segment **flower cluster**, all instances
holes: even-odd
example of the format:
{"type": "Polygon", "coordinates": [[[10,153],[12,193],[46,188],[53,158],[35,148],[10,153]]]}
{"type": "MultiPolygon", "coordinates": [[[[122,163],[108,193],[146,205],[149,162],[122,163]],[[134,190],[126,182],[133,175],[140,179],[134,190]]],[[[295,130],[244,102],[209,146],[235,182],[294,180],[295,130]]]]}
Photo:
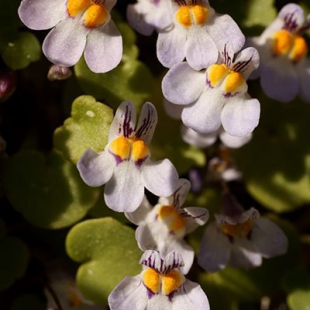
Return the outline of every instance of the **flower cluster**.
{"type": "MultiPolygon", "coordinates": [[[[249,39],[245,48],[246,39],[236,22],[227,14],[218,14],[211,6],[208,0],[139,0],[127,7],[128,22],[139,34],[148,35],[157,32],[156,54],[159,61],[168,70],[161,83],[163,99],[167,114],[182,121],[181,133],[183,140],[200,148],[206,148],[220,140],[217,155],[209,161],[205,172],[204,181],[228,182],[242,178],[229,154],[229,148],[239,148],[250,141],[259,122],[261,109],[260,102],[249,94],[248,77],[260,76],[262,89],[269,97],[282,101],[289,101],[299,94],[304,99],[310,101],[310,61],[306,58],[307,45],[302,33],[310,27],[310,17],[305,21],[303,10],[297,5],[291,3],[283,8],[274,22],[258,37],[249,39]]],[[[135,237],[139,247],[144,252],[141,258],[142,272],[134,277],[127,277],[116,286],[109,296],[108,301],[111,310],[162,309],[189,309],[210,310],[208,299],[200,285],[185,278],[194,263],[195,251],[185,237],[209,220],[209,212],[206,208],[193,206],[182,208],[191,189],[191,182],[184,178],[180,178],[177,170],[168,158],[156,161],[151,159],[151,143],[158,120],[157,108],[148,101],[142,106],[138,121],[135,104],[127,100],[119,104],[110,127],[106,147],[97,153],[89,147],[77,161],[77,168],[83,181],[91,187],[104,186],[104,200],[108,208],[123,213],[136,229],[135,237]],[[155,196],[156,202],[154,206],[150,201],[155,196]]],[[[121,35],[111,17],[111,11],[118,0],[22,0],[18,12],[24,24],[34,30],[52,29],[43,42],[43,52],[54,65],[49,74],[50,80],[67,78],[73,73],[67,68],[76,64],[83,55],[88,66],[94,73],[103,73],[114,69],[121,61],[123,49],[121,35]]],[[[207,272],[216,272],[228,266],[245,269],[260,266],[265,258],[281,255],[287,251],[287,239],[283,231],[272,221],[266,217],[260,217],[258,210],[251,208],[244,210],[236,201],[232,194],[225,192],[221,214],[214,214],[215,222],[208,225],[201,240],[197,263],[207,272]]]]}

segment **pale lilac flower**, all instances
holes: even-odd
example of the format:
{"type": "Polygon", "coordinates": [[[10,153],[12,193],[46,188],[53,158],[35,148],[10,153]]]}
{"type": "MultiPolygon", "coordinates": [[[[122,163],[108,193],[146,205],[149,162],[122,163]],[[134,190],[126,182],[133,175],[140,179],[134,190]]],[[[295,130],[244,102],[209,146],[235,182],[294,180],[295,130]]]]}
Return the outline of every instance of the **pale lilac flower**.
{"type": "Polygon", "coordinates": [[[246,211],[241,208],[232,197],[226,194],[224,204],[224,214],[215,214],[216,222],[209,225],[206,230],[203,238],[201,244],[198,260],[199,265],[208,271],[213,272],[220,270],[228,266],[236,268],[250,268],[262,265],[262,258],[269,258],[286,253],[288,242],[287,237],[277,225],[267,218],[261,217],[256,209],[252,208],[246,211]]]}
{"type": "Polygon", "coordinates": [[[144,195],[144,187],[157,196],[169,196],[174,192],[178,179],[178,175],[176,169],[168,159],[154,162],[150,159],[151,155],[149,150],[149,146],[157,123],[157,113],[155,107],[150,103],[144,103],[137,127],[136,124],[136,111],[134,106],[130,101],[126,101],[121,104],[117,110],[113,121],[110,127],[108,142],[103,152],[97,153],[89,149],[82,155],[77,164],[81,177],[87,185],[96,187],[105,184],[104,196],[107,206],[115,211],[124,212],[132,212],[136,210],[142,202],[144,195]]]}
{"type": "Polygon", "coordinates": [[[200,310],[210,310],[208,299],[200,285],[185,278],[180,269],[183,265],[182,257],[176,252],[172,252],[163,257],[158,252],[149,250],[144,253],[141,258],[140,263],[143,267],[143,271],[137,276],[124,278],[122,282],[116,286],[108,298],[108,302],[111,310],[187,310],[191,309],[200,310]]]}
{"type": "Polygon", "coordinates": [[[68,79],[72,74],[72,73],[71,69],[67,67],[63,67],[55,65],[52,65],[49,70],[47,76],[47,77],[50,81],[63,80],[68,79]]]}
{"type": "Polygon", "coordinates": [[[185,62],[179,64],[170,69],[164,78],[162,84],[163,93],[166,99],[172,103],[185,106],[181,114],[182,121],[184,125],[202,134],[214,133],[222,126],[229,135],[241,137],[250,134],[258,124],[260,113],[260,105],[258,100],[250,98],[247,92],[248,88],[246,80],[251,72],[258,67],[259,59],[258,53],[256,49],[250,47],[243,50],[235,56],[233,50],[230,45],[225,45],[218,62],[210,66],[206,69],[198,72],[194,70],[185,62]]]}
{"type": "Polygon", "coordinates": [[[185,201],[191,186],[189,181],[185,179],[180,179],[174,192],[170,197],[160,197],[158,203],[153,207],[146,198],[141,206],[134,212],[125,214],[129,220],[137,225],[136,234],[136,239],[141,250],[157,250],[163,255],[165,255],[173,250],[177,251],[182,256],[184,263],[182,270],[183,274],[187,274],[192,265],[194,257],[194,250],[183,239],[185,235],[193,231],[199,226],[204,225],[208,219],[209,215],[208,210],[204,208],[190,207],[182,209],[181,207],[185,201]]]}
{"type": "Polygon", "coordinates": [[[261,86],[268,97],[284,102],[288,102],[294,99],[298,94],[304,101],[310,101],[310,59],[306,57],[308,52],[308,47],[306,41],[302,36],[303,32],[310,28],[310,14],[305,21],[304,11],[299,5],[291,3],[283,7],[274,22],[267,27],[261,36],[248,39],[248,44],[256,47],[260,54],[261,61],[259,69],[253,74],[253,78],[260,77],[261,86]]]}
{"type": "Polygon", "coordinates": [[[160,31],[168,28],[173,25],[173,19],[172,0],[139,0],[134,4],[129,4],[127,8],[127,18],[130,25],[138,32],[144,35],[151,35],[154,30],[160,31]]]}
{"type": "Polygon", "coordinates": [[[42,49],[48,60],[57,65],[64,67],[69,67],[74,65],[79,61],[84,51],[84,56],[87,64],[92,71],[97,73],[110,71],[118,65],[122,57],[122,38],[119,32],[111,18],[110,12],[117,0],[23,0],[20,5],[18,12],[20,18],[25,25],[31,29],[38,30],[43,30],[53,28],[44,40],[42,49]]]}
{"type": "Polygon", "coordinates": [[[216,13],[207,0],[140,0],[137,4],[130,6],[127,15],[130,24],[139,32],[145,34],[151,34],[154,29],[158,30],[157,51],[157,56],[160,62],[166,67],[170,68],[186,59],[189,65],[196,70],[200,70],[216,62],[218,58],[218,51],[222,49],[224,44],[230,43],[233,47],[235,52],[239,51],[244,45],[245,38],[238,26],[228,14],[222,15],[216,13]]]}

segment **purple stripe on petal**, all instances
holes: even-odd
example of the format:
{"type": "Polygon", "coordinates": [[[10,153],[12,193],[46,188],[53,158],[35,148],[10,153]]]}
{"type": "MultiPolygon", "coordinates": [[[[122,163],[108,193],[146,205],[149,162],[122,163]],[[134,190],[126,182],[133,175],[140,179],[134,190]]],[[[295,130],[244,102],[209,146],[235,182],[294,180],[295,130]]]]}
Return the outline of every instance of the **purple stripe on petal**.
{"type": "Polygon", "coordinates": [[[138,129],[135,135],[137,138],[141,138],[141,136],[145,135],[150,129],[154,124],[154,117],[152,117],[153,115],[153,110],[151,106],[148,106],[148,110],[147,117],[143,119],[143,121],[142,125],[138,129]]]}
{"type": "Polygon", "coordinates": [[[241,61],[234,64],[232,70],[236,72],[241,72],[245,69],[246,69],[248,65],[252,60],[252,56],[249,60],[245,61],[241,61]]]}
{"type": "MultiPolygon", "coordinates": [[[[133,130],[130,126],[130,122],[132,117],[131,116],[132,111],[130,108],[130,111],[127,105],[126,108],[126,109],[124,121],[122,126],[123,130],[123,135],[128,138],[129,137],[130,137],[133,131],[133,130]]],[[[121,132],[121,127],[119,130],[119,135],[121,132]]]]}
{"type": "Polygon", "coordinates": [[[290,32],[294,32],[298,27],[298,25],[296,17],[294,15],[298,12],[296,11],[293,12],[289,14],[285,15],[284,20],[284,24],[282,28],[290,32]]]}

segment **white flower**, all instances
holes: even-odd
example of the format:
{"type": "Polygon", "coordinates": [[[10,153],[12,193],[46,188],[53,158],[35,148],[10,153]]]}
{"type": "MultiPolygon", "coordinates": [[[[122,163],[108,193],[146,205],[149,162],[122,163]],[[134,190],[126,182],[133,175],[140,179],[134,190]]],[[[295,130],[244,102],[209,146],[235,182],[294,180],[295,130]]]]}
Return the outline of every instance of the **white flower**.
{"type": "Polygon", "coordinates": [[[87,185],[96,187],[105,184],[104,196],[107,206],[115,211],[124,212],[132,212],[136,210],[142,202],[144,195],[144,187],[157,196],[168,196],[172,194],[177,184],[178,176],[176,169],[168,159],[154,162],[150,158],[149,146],[157,123],[157,113],[155,107],[150,103],[145,103],[142,109],[138,124],[135,131],[136,119],[136,113],[134,105],[130,101],[126,101],[121,104],[117,110],[113,121],[110,127],[108,142],[104,151],[98,154],[89,148],[82,156],[77,164],[81,177],[87,185]]]}
{"type": "Polygon", "coordinates": [[[158,252],[154,251],[146,251],[142,256],[140,262],[143,266],[143,271],[138,275],[134,277],[126,277],[112,292],[107,299],[111,310],[187,310],[191,309],[200,310],[209,310],[210,308],[208,300],[205,294],[199,285],[185,278],[180,269],[183,264],[182,257],[176,252],[172,252],[162,258],[158,252]]]}
{"type": "Polygon", "coordinates": [[[310,14],[306,21],[303,10],[299,5],[291,3],[283,7],[274,22],[266,28],[260,37],[250,38],[248,44],[255,46],[259,51],[261,59],[261,63],[259,69],[254,73],[253,77],[260,77],[261,86],[268,97],[284,102],[292,101],[298,94],[304,101],[310,101],[310,61],[307,57],[308,47],[306,41],[302,36],[303,32],[310,28],[310,14]]]}
{"type": "Polygon", "coordinates": [[[145,199],[142,205],[134,212],[125,214],[129,220],[137,225],[136,234],[136,239],[141,250],[158,250],[163,256],[173,250],[177,251],[182,256],[184,263],[184,267],[182,267],[182,273],[187,274],[192,265],[194,257],[194,251],[183,239],[185,235],[193,231],[199,226],[204,225],[208,219],[209,215],[208,210],[204,208],[192,207],[181,209],[181,206],[184,202],[190,189],[190,182],[185,179],[180,179],[174,192],[170,197],[160,197],[157,205],[153,206],[145,199]]]}
{"type": "Polygon", "coordinates": [[[122,38],[119,32],[111,18],[110,12],[117,0],[23,0],[20,5],[18,12],[20,18],[25,25],[31,29],[38,30],[43,30],[53,28],[44,40],[42,49],[46,57],[53,63],[59,66],[68,67],[75,65],[79,60],[83,53],[87,64],[92,71],[97,73],[110,71],[118,65],[121,60],[122,54],[122,38]]]}
{"type": "Polygon", "coordinates": [[[253,48],[247,48],[243,50],[234,58],[233,48],[226,44],[221,54],[219,62],[210,66],[206,69],[198,72],[194,70],[185,62],[179,64],[170,69],[164,78],[162,84],[163,93],[166,99],[172,103],[184,106],[181,116],[184,125],[202,134],[212,133],[218,130],[222,126],[229,135],[242,137],[250,134],[258,124],[260,113],[260,105],[258,100],[250,98],[247,92],[248,87],[246,81],[250,73],[258,67],[259,59],[257,50],[253,48]]]}
{"type": "Polygon", "coordinates": [[[198,260],[199,265],[208,271],[214,272],[224,268],[228,265],[237,268],[250,268],[262,265],[262,258],[268,258],[284,254],[287,250],[287,239],[284,233],[277,225],[267,218],[260,217],[259,213],[256,209],[252,208],[246,211],[239,209],[232,197],[226,195],[224,205],[225,203],[226,214],[215,214],[216,222],[209,225],[206,230],[202,240],[198,260]]]}
{"type": "Polygon", "coordinates": [[[127,8],[127,18],[129,23],[135,30],[144,35],[151,35],[155,29],[158,31],[165,29],[172,25],[173,21],[172,0],[138,0],[136,4],[129,4],[127,8]]]}

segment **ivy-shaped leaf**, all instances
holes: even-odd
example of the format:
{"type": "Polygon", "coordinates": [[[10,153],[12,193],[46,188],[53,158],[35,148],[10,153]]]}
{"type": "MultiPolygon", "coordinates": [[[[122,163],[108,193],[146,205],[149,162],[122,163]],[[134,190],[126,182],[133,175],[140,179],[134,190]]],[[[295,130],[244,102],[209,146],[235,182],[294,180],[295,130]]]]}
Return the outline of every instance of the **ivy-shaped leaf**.
{"type": "Polygon", "coordinates": [[[74,163],[76,163],[83,153],[89,148],[90,148],[97,152],[103,151],[108,139],[109,128],[113,118],[113,110],[105,105],[96,101],[92,96],[81,96],[74,101],[72,105],[71,117],[64,121],[64,125],[56,129],[54,133],[54,145],[57,150],[61,151],[65,157],[74,163]]]}
{"type": "Polygon", "coordinates": [[[2,55],[4,61],[8,66],[14,70],[18,69],[22,69],[28,66],[31,62],[38,61],[41,56],[41,46],[37,38],[32,34],[28,32],[20,32],[14,40],[7,42],[7,43],[3,50],[2,55]]]}
{"type": "Polygon", "coordinates": [[[138,249],[134,234],[134,230],[126,226],[111,218],[96,219],[89,220],[79,223],[70,230],[67,236],[66,243],[67,252],[71,259],[82,264],[79,268],[77,274],[77,283],[80,290],[87,299],[99,304],[106,304],[108,295],[119,282],[126,276],[135,276],[141,272],[141,267],[139,263],[142,252],[138,249]]]}
{"type": "Polygon", "coordinates": [[[37,226],[52,229],[57,229],[72,225],[83,218],[96,201],[101,191],[88,187],[81,179],[76,167],[70,162],[65,160],[59,152],[53,151],[45,157],[43,154],[37,151],[22,151],[11,157],[4,175],[4,185],[8,199],[16,210],[21,213],[28,221],[37,226]]]}

